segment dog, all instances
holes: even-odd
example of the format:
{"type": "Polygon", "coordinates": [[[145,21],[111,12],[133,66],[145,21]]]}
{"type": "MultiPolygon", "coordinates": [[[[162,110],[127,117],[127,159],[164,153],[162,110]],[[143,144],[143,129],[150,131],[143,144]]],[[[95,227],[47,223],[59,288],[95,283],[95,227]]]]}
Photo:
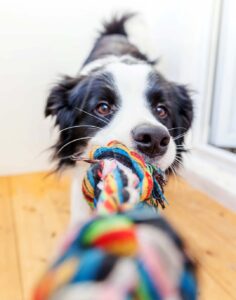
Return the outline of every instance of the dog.
{"type": "Polygon", "coordinates": [[[45,112],[46,117],[51,116],[55,118],[55,126],[59,128],[59,136],[54,148],[54,158],[58,161],[57,170],[62,170],[66,167],[74,167],[75,173],[72,186],[71,219],[72,223],[85,220],[90,213],[86,203],[82,199],[81,184],[87,166],[84,162],[77,163],[70,158],[74,155],[85,156],[94,145],[105,146],[110,140],[116,140],[138,151],[149,163],[156,164],[163,170],[175,167],[181,160],[184,150],[184,136],[191,126],[193,118],[193,103],[188,88],[184,85],[169,81],[157,71],[156,62],[151,60],[134,45],[130,42],[130,38],[126,30],[126,24],[133,15],[127,14],[120,17],[114,17],[111,21],[103,23],[103,28],[92,49],[77,75],[73,77],[67,76],[63,77],[50,92],[46,105],[45,112]]]}

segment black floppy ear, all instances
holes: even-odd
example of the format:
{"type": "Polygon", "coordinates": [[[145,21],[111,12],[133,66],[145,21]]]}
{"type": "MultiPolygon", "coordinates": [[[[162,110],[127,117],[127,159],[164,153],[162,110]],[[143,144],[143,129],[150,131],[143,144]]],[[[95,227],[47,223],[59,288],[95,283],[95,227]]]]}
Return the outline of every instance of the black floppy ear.
{"type": "Polygon", "coordinates": [[[70,106],[69,101],[69,95],[72,89],[76,86],[78,82],[78,78],[74,78],[67,76],[65,76],[51,91],[47,99],[45,110],[45,117],[52,116],[57,116],[60,111],[65,108],[70,106]]]}
{"type": "Polygon", "coordinates": [[[191,91],[186,87],[188,86],[175,84],[174,87],[174,96],[177,102],[179,113],[178,120],[176,125],[181,127],[185,129],[185,132],[191,127],[194,113],[193,112],[193,102],[191,98],[191,91]]]}

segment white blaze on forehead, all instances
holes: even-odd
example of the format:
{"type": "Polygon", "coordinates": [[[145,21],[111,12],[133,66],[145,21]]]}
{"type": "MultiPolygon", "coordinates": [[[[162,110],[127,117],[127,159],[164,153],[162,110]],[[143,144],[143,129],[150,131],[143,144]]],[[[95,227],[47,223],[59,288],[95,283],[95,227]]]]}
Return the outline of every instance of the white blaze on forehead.
{"type": "Polygon", "coordinates": [[[146,93],[148,86],[148,78],[150,73],[152,69],[150,65],[144,64],[135,64],[115,63],[107,66],[105,70],[111,73],[114,81],[116,92],[118,93],[121,103],[118,111],[116,115],[112,121],[110,125],[116,130],[121,130],[120,126],[125,126],[126,130],[129,130],[140,124],[144,124],[161,125],[151,112],[149,105],[146,98],[146,93]],[[117,122],[119,123],[118,128],[117,127],[117,122]]]}
{"type": "Polygon", "coordinates": [[[99,68],[101,68],[107,65],[108,64],[118,60],[118,57],[116,56],[111,55],[111,56],[104,57],[99,59],[97,59],[87,64],[81,69],[79,73],[81,75],[85,75],[86,77],[90,73],[99,68]]]}
{"type": "MultiPolygon", "coordinates": [[[[120,99],[120,106],[114,117],[107,127],[102,131],[100,133],[103,137],[103,139],[109,141],[109,137],[113,136],[115,138],[131,146],[132,142],[131,131],[137,126],[141,124],[150,124],[163,126],[152,114],[145,95],[148,87],[148,76],[152,69],[148,64],[128,64],[117,62],[118,63],[109,64],[104,70],[112,74],[113,79],[116,91],[120,99]]],[[[100,137],[98,132],[99,139],[100,137]]]]}
{"type": "Polygon", "coordinates": [[[114,62],[106,66],[102,71],[108,72],[112,75],[112,79],[116,93],[117,93],[120,100],[118,110],[115,115],[109,123],[103,130],[99,131],[91,141],[91,143],[96,144],[103,145],[113,139],[119,140],[128,146],[132,146],[133,142],[132,140],[131,131],[137,126],[141,124],[149,124],[156,125],[160,124],[152,114],[148,105],[145,94],[148,87],[148,77],[152,67],[144,63],[140,64],[128,64],[121,62],[114,62]]]}
{"type": "Polygon", "coordinates": [[[135,63],[138,64],[143,64],[144,62],[129,55],[117,56],[113,55],[109,55],[104,57],[96,59],[90,62],[84,66],[83,67],[79,72],[80,75],[84,75],[86,76],[95,71],[98,69],[105,69],[106,66],[113,63],[120,63],[129,62],[133,64],[135,63]]]}
{"type": "MultiPolygon", "coordinates": [[[[132,130],[137,126],[144,124],[155,126],[166,127],[158,121],[151,112],[146,96],[149,82],[148,81],[149,75],[153,68],[149,65],[144,63],[136,64],[128,64],[119,61],[108,64],[103,70],[112,74],[113,84],[115,85],[115,89],[120,99],[118,110],[108,125],[98,132],[89,142],[89,146],[96,145],[105,145],[112,140],[117,140],[132,148],[134,144],[132,137],[132,130]]],[[[167,151],[159,161],[160,166],[164,169],[169,166],[173,161],[176,153],[174,142],[170,142],[171,147],[168,147],[167,151]]]]}

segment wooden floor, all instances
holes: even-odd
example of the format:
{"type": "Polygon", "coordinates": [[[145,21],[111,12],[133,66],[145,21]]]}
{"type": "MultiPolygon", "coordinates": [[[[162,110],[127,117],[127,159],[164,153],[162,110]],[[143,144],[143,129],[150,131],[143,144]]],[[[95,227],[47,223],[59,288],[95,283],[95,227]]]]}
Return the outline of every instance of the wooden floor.
{"type": "MultiPolygon", "coordinates": [[[[61,235],[64,231],[68,222],[69,212],[69,180],[52,177],[45,179],[45,174],[41,173],[10,177],[0,177],[0,300],[28,300],[35,282],[47,264],[47,260],[53,252],[61,235]]],[[[218,300],[236,299],[236,215],[221,206],[202,193],[193,189],[179,178],[177,181],[171,180],[168,185],[166,194],[170,204],[164,213],[169,220],[179,232],[187,243],[189,251],[197,262],[199,269],[198,273],[200,284],[199,299],[218,300]]]]}

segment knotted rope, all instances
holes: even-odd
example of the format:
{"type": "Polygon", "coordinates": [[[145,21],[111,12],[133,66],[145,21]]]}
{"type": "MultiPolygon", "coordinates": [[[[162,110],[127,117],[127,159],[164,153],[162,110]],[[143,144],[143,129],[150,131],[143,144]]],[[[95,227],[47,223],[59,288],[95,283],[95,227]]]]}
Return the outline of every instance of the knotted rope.
{"type": "Polygon", "coordinates": [[[89,158],[83,160],[88,161],[91,165],[83,181],[83,191],[86,200],[95,213],[91,219],[81,227],[77,227],[68,232],[67,236],[56,258],[38,285],[33,296],[33,300],[168,300],[178,300],[182,299],[191,300],[196,299],[196,279],[193,265],[186,253],[182,243],[177,235],[164,219],[159,216],[153,208],[160,206],[164,208],[166,200],[163,194],[164,177],[160,169],[148,164],[136,153],[130,150],[123,145],[116,142],[111,142],[105,147],[93,149],[90,154],[89,158]]]}
{"type": "Polygon", "coordinates": [[[138,153],[131,150],[119,142],[113,141],[108,144],[107,147],[97,147],[90,152],[89,158],[88,162],[93,163],[89,169],[84,179],[82,189],[87,202],[91,208],[96,209],[97,213],[113,213],[119,211],[124,211],[133,207],[137,204],[141,202],[156,208],[160,205],[163,209],[165,206],[166,200],[163,193],[163,185],[165,184],[164,175],[161,169],[145,162],[141,156],[138,153]]]}
{"type": "Polygon", "coordinates": [[[113,215],[97,216],[81,228],[71,232],[65,241],[57,258],[39,284],[35,292],[34,300],[108,300],[156,300],[160,299],[171,300],[185,299],[190,300],[196,299],[196,283],[193,265],[185,253],[181,242],[175,233],[164,220],[153,212],[146,208],[140,213],[139,209],[126,213],[113,215]]]}

